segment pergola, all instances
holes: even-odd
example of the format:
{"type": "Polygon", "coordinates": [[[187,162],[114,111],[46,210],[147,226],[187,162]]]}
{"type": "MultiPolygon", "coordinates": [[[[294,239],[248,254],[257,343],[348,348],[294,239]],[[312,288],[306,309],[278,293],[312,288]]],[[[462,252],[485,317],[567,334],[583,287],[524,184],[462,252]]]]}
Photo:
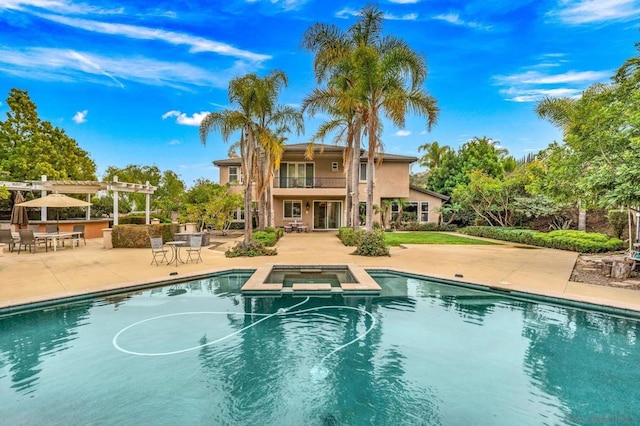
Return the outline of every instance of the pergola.
{"type": "MultiPolygon", "coordinates": [[[[118,224],[118,192],[128,192],[141,193],[145,194],[145,220],[146,224],[150,224],[150,195],[154,193],[157,187],[150,185],[148,181],[144,184],[123,182],[119,182],[117,176],[113,176],[113,181],[76,181],[60,180],[50,181],[43,175],[40,181],[12,182],[4,182],[0,181],[0,186],[3,186],[12,191],[41,191],[41,196],[43,197],[52,192],[71,194],[86,194],[89,203],[91,195],[95,194],[101,191],[107,190],[112,192],[114,201],[113,222],[114,226],[118,224]]],[[[42,206],[41,215],[41,220],[46,222],[47,216],[47,208],[42,206]]],[[[86,219],[90,221],[90,207],[87,207],[86,219]]]]}

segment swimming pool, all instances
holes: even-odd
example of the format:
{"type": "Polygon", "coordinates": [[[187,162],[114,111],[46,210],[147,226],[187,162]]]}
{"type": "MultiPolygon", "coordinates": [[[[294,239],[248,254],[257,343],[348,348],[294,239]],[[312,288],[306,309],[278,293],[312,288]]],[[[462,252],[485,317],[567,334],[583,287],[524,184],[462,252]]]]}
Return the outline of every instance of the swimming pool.
{"type": "Polygon", "coordinates": [[[239,293],[248,273],[227,273],[195,281],[3,315],[0,319],[0,415],[4,424],[287,424],[404,425],[517,424],[636,424],[640,422],[640,351],[638,345],[639,321],[633,318],[518,299],[492,292],[449,285],[424,278],[384,272],[371,272],[384,289],[380,297],[244,297],[239,293]]]}

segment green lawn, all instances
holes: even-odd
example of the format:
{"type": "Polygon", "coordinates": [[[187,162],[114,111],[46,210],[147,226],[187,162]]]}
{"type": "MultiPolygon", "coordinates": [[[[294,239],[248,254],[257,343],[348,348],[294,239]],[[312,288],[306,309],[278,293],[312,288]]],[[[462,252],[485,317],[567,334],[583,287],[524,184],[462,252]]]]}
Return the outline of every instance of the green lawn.
{"type": "Polygon", "coordinates": [[[401,244],[428,244],[473,245],[496,245],[497,243],[447,234],[435,232],[387,232],[385,235],[385,241],[391,246],[397,246],[401,244]]]}

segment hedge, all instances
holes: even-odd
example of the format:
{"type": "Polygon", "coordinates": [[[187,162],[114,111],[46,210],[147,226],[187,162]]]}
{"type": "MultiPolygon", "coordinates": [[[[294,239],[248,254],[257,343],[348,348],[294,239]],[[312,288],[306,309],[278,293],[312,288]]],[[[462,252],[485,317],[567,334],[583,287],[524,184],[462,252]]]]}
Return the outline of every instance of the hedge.
{"type": "Polygon", "coordinates": [[[581,231],[571,230],[556,230],[547,233],[525,229],[479,226],[471,226],[462,229],[458,232],[469,235],[494,239],[543,247],[563,250],[574,251],[581,253],[602,253],[623,250],[624,244],[622,240],[615,238],[611,238],[606,235],[598,233],[589,233],[581,231]]]}
{"type": "Polygon", "coordinates": [[[161,236],[164,242],[173,240],[177,229],[177,224],[155,224],[151,225],[117,225],[113,227],[112,236],[112,243],[114,248],[150,248],[150,236],[154,237],[161,236]]]}

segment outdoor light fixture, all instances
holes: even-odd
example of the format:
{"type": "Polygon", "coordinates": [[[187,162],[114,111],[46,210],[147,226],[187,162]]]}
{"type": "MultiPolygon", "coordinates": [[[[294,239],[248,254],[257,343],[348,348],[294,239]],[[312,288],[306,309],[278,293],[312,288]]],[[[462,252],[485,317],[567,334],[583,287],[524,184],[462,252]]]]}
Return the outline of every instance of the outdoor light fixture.
{"type": "Polygon", "coordinates": [[[308,211],[310,209],[310,205],[309,202],[306,202],[306,210],[308,211]]]}

